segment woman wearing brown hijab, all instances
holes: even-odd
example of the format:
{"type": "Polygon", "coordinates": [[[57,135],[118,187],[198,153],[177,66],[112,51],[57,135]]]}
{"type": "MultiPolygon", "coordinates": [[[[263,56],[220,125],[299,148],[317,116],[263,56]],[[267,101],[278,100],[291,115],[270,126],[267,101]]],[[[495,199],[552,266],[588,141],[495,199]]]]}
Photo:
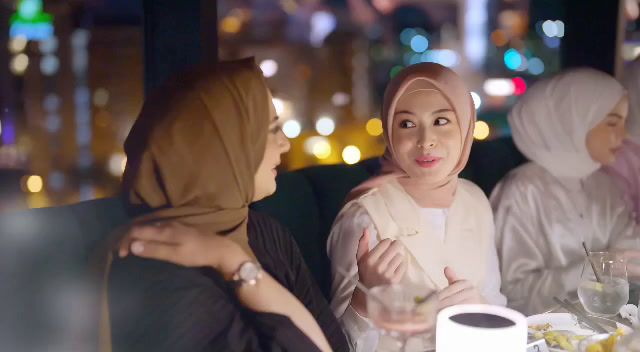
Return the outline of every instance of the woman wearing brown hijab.
{"type": "Polygon", "coordinates": [[[269,89],[252,59],[198,67],[166,85],[147,100],[125,144],[128,162],[124,177],[124,189],[133,225],[120,242],[118,259],[113,260],[108,277],[108,296],[113,351],[168,351],[347,350],[346,340],[336,320],[310,275],[293,240],[281,225],[266,216],[248,210],[248,204],[275,192],[275,169],[280,162],[280,155],[289,149],[289,144],[279,128],[269,89]]]}

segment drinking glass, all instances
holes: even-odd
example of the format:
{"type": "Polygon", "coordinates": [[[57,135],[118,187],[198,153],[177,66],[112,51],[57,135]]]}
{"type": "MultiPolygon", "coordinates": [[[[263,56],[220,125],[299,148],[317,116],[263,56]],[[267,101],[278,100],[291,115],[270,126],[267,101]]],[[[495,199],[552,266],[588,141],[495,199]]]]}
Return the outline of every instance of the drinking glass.
{"type": "Polygon", "coordinates": [[[619,313],[620,308],[628,302],[629,298],[629,286],[627,275],[626,261],[608,252],[590,252],[590,258],[585,259],[582,270],[581,280],[578,290],[579,299],[586,311],[597,316],[613,316],[619,313]],[[601,282],[598,282],[594,273],[594,268],[598,271],[601,282]]]}

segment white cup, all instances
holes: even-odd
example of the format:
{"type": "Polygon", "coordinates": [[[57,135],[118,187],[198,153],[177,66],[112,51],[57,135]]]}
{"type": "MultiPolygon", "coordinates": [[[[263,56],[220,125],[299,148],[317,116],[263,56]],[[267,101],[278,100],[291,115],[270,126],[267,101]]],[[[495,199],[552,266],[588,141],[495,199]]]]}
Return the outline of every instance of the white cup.
{"type": "Polygon", "coordinates": [[[484,305],[456,305],[444,309],[437,315],[436,340],[436,352],[458,352],[462,351],[469,352],[475,351],[510,352],[525,352],[527,343],[527,326],[526,317],[517,311],[500,306],[484,305]]]}

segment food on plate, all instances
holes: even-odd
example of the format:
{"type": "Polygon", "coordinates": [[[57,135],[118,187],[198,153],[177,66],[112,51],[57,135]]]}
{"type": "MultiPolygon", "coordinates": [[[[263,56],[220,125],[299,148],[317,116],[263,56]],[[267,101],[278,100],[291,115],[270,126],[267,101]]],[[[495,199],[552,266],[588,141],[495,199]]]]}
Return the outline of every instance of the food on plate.
{"type": "Polygon", "coordinates": [[[588,337],[587,335],[578,335],[565,330],[552,330],[553,326],[549,323],[545,324],[529,326],[529,329],[535,339],[544,339],[549,347],[557,348],[572,352],[576,350],[576,346],[579,342],[588,337]]]}
{"type": "Polygon", "coordinates": [[[610,352],[614,351],[616,344],[621,336],[624,335],[624,331],[619,328],[607,338],[589,345],[586,350],[588,352],[610,352]]]}
{"type": "Polygon", "coordinates": [[[545,323],[547,324],[535,325],[528,326],[530,330],[539,331],[547,331],[553,326],[549,323],[545,323]]]}

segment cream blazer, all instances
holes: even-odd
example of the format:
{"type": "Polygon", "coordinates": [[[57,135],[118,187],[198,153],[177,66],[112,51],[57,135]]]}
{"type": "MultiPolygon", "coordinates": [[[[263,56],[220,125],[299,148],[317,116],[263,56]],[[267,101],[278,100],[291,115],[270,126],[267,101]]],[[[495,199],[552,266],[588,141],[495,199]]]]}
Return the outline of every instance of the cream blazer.
{"type": "MultiPolygon", "coordinates": [[[[376,351],[376,339],[364,337],[371,328],[370,323],[350,307],[350,301],[355,285],[336,270],[339,267],[357,279],[357,267],[356,254],[358,243],[365,225],[369,224],[370,234],[376,238],[370,243],[370,248],[376,243],[387,238],[401,241],[408,257],[408,267],[402,285],[421,285],[433,290],[439,290],[449,285],[443,271],[446,266],[452,267],[459,277],[470,281],[477,287],[484,287],[487,271],[488,253],[495,253],[493,216],[489,202],[481,189],[469,181],[460,179],[452,205],[446,211],[446,218],[444,239],[439,235],[429,231],[430,227],[420,215],[421,209],[396,180],[391,180],[345,205],[336,219],[328,240],[328,254],[331,260],[333,277],[331,305],[335,315],[341,320],[355,351],[376,351]],[[364,209],[366,213],[364,223],[354,216],[354,208],[364,209]]],[[[497,288],[500,287],[498,263],[496,259],[495,270],[498,276],[497,288]]],[[[506,302],[498,290],[499,302],[495,303],[504,305],[506,302]]]]}

